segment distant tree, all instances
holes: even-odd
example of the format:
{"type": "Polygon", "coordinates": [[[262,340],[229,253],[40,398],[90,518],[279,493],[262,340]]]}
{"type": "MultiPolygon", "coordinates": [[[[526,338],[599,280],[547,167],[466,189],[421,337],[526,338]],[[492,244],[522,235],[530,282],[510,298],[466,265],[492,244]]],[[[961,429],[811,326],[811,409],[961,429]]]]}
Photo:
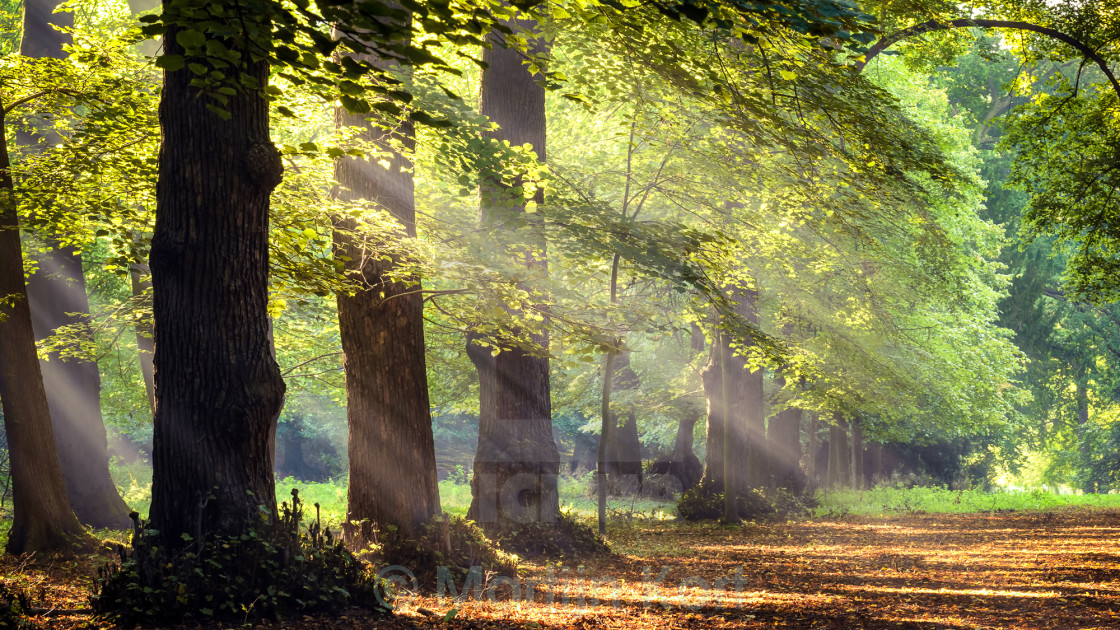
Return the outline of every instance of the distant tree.
{"type": "MultiPolygon", "coordinates": [[[[41,366],[59,457],[71,507],[82,523],[95,527],[124,529],[129,526],[129,508],[120,496],[109,473],[107,441],[100,400],[100,377],[96,362],[76,356],[63,357],[54,351],[41,366]]],[[[85,326],[89,321],[89,309],[83,267],[82,253],[76,246],[62,244],[56,234],[47,234],[45,246],[50,251],[39,259],[37,271],[28,284],[28,294],[36,340],[42,341],[62,326],[85,326]]],[[[63,46],[70,43],[70,34],[56,30],[52,26],[72,26],[72,13],[53,13],[58,4],[53,0],[26,0],[24,8],[24,31],[20,54],[30,57],[66,58],[63,46]]],[[[17,139],[34,151],[48,139],[33,132],[17,133],[17,139]]],[[[80,336],[87,338],[89,334],[83,331],[80,336]]]]}

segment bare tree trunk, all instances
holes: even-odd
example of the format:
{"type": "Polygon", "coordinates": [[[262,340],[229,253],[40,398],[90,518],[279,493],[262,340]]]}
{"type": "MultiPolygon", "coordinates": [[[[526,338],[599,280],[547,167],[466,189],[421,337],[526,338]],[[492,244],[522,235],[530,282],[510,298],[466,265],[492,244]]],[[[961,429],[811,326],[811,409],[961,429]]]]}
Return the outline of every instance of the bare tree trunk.
{"type": "MultiPolygon", "coordinates": [[[[284,174],[281,157],[269,137],[269,104],[262,91],[248,88],[229,97],[224,118],[206,107],[213,104],[190,83],[197,77],[189,68],[166,71],[160,106],[161,140],[155,226],[150,257],[155,329],[155,387],[157,402],[154,424],[151,520],[165,551],[186,545],[183,535],[242,534],[260,519],[260,506],[276,515],[272,446],[286,388],[273,354],[268,313],[268,268],[269,196],[284,174]]],[[[164,39],[167,54],[183,54],[176,33],[191,24],[193,14],[180,3],[164,2],[163,11],[171,26],[164,39]]],[[[250,50],[237,50],[246,61],[240,71],[264,87],[270,71],[266,61],[249,61],[250,50]]],[[[272,26],[253,15],[237,14],[225,25],[232,29],[259,28],[267,32],[272,26]]],[[[195,30],[215,28],[211,14],[195,30]]],[[[205,59],[186,58],[189,63],[206,63],[205,59]]]]}

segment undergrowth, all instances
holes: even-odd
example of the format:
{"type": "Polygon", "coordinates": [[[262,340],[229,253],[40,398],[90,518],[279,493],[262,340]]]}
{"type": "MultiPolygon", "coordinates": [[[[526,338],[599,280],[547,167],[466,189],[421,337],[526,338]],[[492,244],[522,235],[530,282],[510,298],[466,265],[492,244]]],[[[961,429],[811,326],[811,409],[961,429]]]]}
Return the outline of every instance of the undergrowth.
{"type": "MultiPolygon", "coordinates": [[[[784,488],[746,488],[737,497],[736,505],[739,519],[751,521],[782,520],[789,518],[808,515],[815,505],[814,499],[809,496],[796,494],[784,488]]],[[[677,504],[677,511],[683,519],[693,521],[722,519],[724,512],[724,496],[721,491],[717,491],[711,481],[699,485],[683,493],[677,504]]]]}
{"type": "Polygon", "coordinates": [[[282,503],[279,518],[261,520],[256,527],[239,536],[211,536],[200,542],[184,535],[185,548],[169,552],[156,545],[156,533],[133,512],[135,526],[131,554],[120,548],[120,562],[100,569],[94,583],[91,604],[97,618],[122,625],[180,623],[184,620],[246,623],[252,620],[357,606],[377,612],[389,613],[380,582],[365,563],[353,556],[339,539],[317,521],[302,530],[302,502],[294,489],[291,503],[282,503]]]}

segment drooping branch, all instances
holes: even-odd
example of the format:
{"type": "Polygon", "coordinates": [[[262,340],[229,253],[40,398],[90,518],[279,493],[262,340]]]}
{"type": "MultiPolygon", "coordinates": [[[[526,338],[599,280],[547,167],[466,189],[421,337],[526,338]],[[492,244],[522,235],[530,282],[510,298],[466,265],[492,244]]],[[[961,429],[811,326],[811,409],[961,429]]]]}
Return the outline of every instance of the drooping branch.
{"type": "Polygon", "coordinates": [[[882,38],[867,51],[864,61],[856,64],[857,72],[861,72],[864,66],[880,53],[899,41],[929,32],[973,27],[986,28],[1005,28],[1033,32],[1063,42],[1076,50],[1098,66],[1109,80],[1116,95],[1120,99],[1120,84],[1103,57],[1083,42],[1072,36],[1057,30],[1027,22],[1003,20],[961,18],[945,22],[933,20],[912,26],[882,38]]]}

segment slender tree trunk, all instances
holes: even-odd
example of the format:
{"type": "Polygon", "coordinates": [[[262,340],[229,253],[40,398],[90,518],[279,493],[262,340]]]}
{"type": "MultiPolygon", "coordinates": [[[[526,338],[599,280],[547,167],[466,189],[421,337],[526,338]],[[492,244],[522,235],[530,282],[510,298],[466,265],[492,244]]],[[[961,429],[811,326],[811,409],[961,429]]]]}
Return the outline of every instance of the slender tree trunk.
{"type": "MultiPolygon", "coordinates": [[[[396,265],[364,247],[353,217],[335,217],[334,250],[347,273],[363,287],[354,294],[340,294],[337,299],[347,395],[349,478],[346,536],[351,545],[363,546],[375,538],[371,526],[392,526],[408,536],[418,535],[422,524],[440,513],[439,497],[426,368],[422,297],[419,280],[393,281],[389,275],[396,265]]],[[[390,147],[392,135],[410,152],[416,143],[412,122],[404,122],[388,133],[373,126],[365,116],[350,114],[339,108],[335,125],[360,127],[362,138],[389,153],[387,167],[379,155],[367,158],[345,157],[335,162],[335,177],[340,187],[338,197],[346,201],[373,200],[397,220],[399,238],[416,238],[414,187],[411,158],[390,147]]],[[[370,58],[372,64],[388,67],[381,59],[370,58]]],[[[407,33],[409,24],[399,24],[401,34],[407,33]]]]}
{"type": "MultiPolygon", "coordinates": [[[[492,530],[521,522],[554,522],[559,516],[557,485],[559,455],[552,432],[549,361],[547,356],[535,356],[519,348],[504,349],[493,360],[495,413],[491,423],[480,413],[479,442],[474,464],[470,517],[492,530]]],[[[484,49],[480,101],[480,112],[500,126],[492,135],[515,146],[530,144],[541,162],[545,162],[545,90],[523,64],[522,54],[504,47],[495,35],[490,35],[491,48],[484,49]]],[[[524,204],[510,203],[510,193],[492,182],[482,186],[482,223],[497,226],[524,212],[524,204]]],[[[526,252],[523,263],[531,270],[547,271],[547,261],[526,252]]],[[[549,347],[546,333],[533,336],[533,342],[543,348],[549,347]]],[[[512,27],[531,28],[532,23],[514,22],[512,27]]],[[[542,39],[532,44],[540,51],[545,45],[542,39]]],[[[485,376],[480,369],[480,384],[485,376]]]]}
{"type": "MultiPolygon", "coordinates": [[[[268,102],[262,92],[249,88],[229,96],[226,119],[206,108],[212,102],[189,83],[198,75],[187,68],[166,72],[160,105],[161,141],[155,225],[150,258],[155,329],[155,387],[157,402],[154,424],[151,520],[166,551],[184,546],[183,535],[241,534],[258,521],[262,508],[276,514],[272,446],[286,388],[273,354],[267,309],[269,196],[284,174],[280,155],[270,140],[268,102]]],[[[184,54],[175,37],[192,19],[181,3],[164,2],[164,15],[173,25],[163,40],[166,54],[184,54]]],[[[246,61],[240,71],[263,86],[268,82],[268,63],[248,60],[252,50],[237,50],[246,61]]],[[[239,32],[247,28],[269,32],[270,25],[239,11],[227,26],[239,32]]],[[[218,24],[199,24],[195,30],[214,32],[218,24]]],[[[205,63],[204,59],[187,58],[190,63],[205,63]]]]}
{"type": "Polygon", "coordinates": [[[0,305],[0,394],[12,476],[14,518],[6,549],[11,554],[64,549],[82,540],[85,533],[69,505],[56,447],[47,398],[36,352],[32,322],[24,278],[22,248],[8,151],[5,117],[0,113],[0,296],[4,297],[0,305]]]}
{"type": "Polygon", "coordinates": [[[614,426],[614,416],[611,412],[610,407],[611,391],[614,380],[614,365],[616,352],[612,349],[607,352],[604,359],[603,382],[603,390],[601,400],[601,429],[597,452],[597,466],[596,470],[597,490],[598,530],[600,535],[606,535],[607,510],[609,447],[614,426]]]}
{"type": "MultiPolygon", "coordinates": [[[[1092,453],[1092,446],[1089,441],[1088,432],[1089,424],[1089,406],[1088,391],[1086,385],[1079,381],[1076,386],[1077,421],[1078,421],[1077,431],[1081,463],[1083,467],[1087,466],[1091,463],[1092,453]]],[[[1089,493],[1094,493],[1097,489],[1093,482],[1087,480],[1082,490],[1089,493]]]]}

